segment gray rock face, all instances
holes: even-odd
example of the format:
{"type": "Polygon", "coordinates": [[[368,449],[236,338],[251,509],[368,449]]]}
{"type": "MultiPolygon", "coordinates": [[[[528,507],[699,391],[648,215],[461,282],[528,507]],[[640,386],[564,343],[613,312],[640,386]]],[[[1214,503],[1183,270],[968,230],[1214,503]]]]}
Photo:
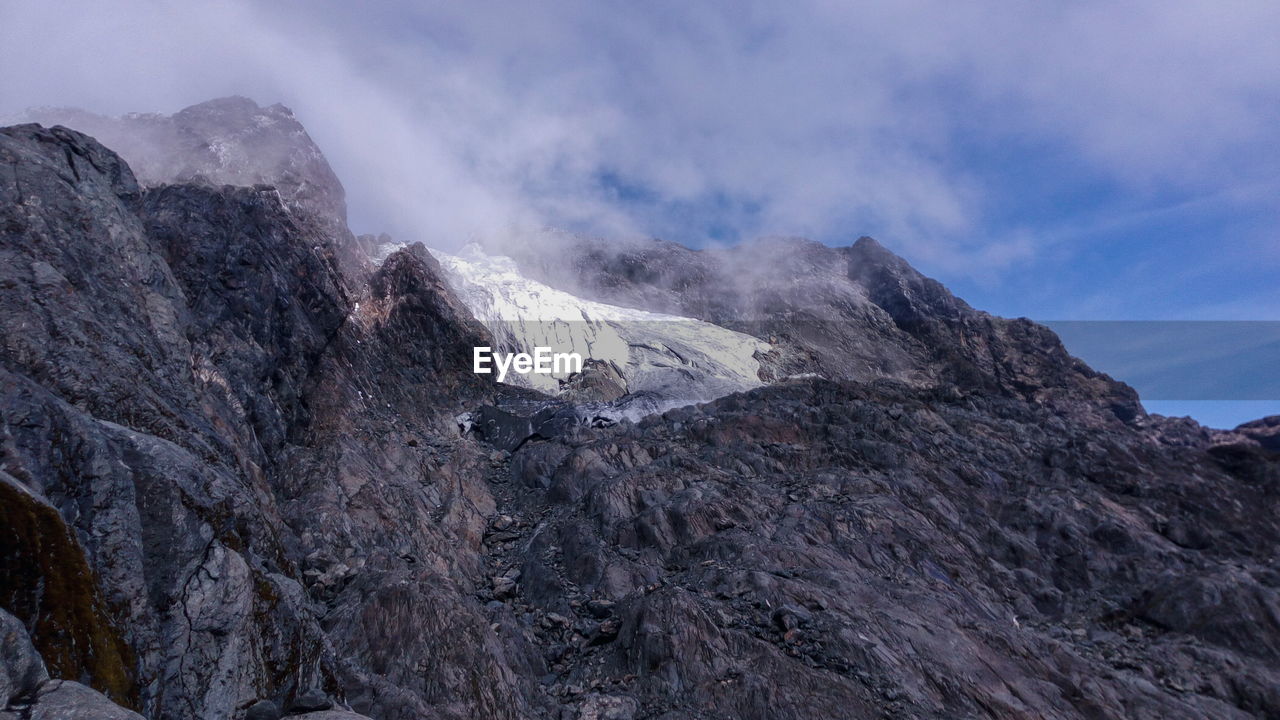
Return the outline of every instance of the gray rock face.
{"type": "Polygon", "coordinates": [[[43,661],[32,644],[27,631],[20,621],[8,613],[0,609],[0,701],[6,706],[34,696],[35,692],[49,677],[43,661]]]}
{"type": "MultiPolygon", "coordinates": [[[[112,615],[129,652],[115,652],[113,664],[90,673],[117,701],[130,702],[154,716],[225,717],[271,666],[287,667],[290,654],[320,652],[318,629],[288,573],[272,496],[260,469],[269,464],[262,444],[253,439],[255,406],[283,373],[250,390],[238,384],[236,358],[220,367],[216,334],[194,319],[187,297],[234,294],[227,285],[186,286],[165,259],[164,245],[147,236],[142,198],[126,166],[91,140],[75,133],[26,127],[0,134],[0,149],[16,170],[3,188],[7,285],[4,306],[5,463],[10,473],[61,513],[97,577],[101,598],[82,602],[112,615]]],[[[67,619],[62,643],[78,644],[80,635],[110,646],[110,633],[76,614],[67,619]]],[[[55,675],[77,678],[86,669],[62,663],[55,675]]],[[[41,568],[51,576],[72,573],[74,565],[41,568]]],[[[263,313],[255,311],[228,322],[239,324],[263,313]]],[[[34,575],[18,586],[48,582],[34,575]]]]}
{"type": "Polygon", "coordinates": [[[526,274],[552,286],[603,302],[693,317],[753,335],[776,346],[762,361],[768,380],[806,374],[861,381],[889,378],[920,386],[944,384],[1014,396],[1057,409],[1062,414],[1113,415],[1128,420],[1143,414],[1135,392],[1069,356],[1054,333],[1025,319],[1005,320],[973,309],[870,238],[861,238],[850,247],[832,248],[801,239],[765,239],[726,249],[692,250],[663,240],[617,243],[572,236],[547,236],[496,250],[514,257],[526,274]]]}
{"type": "Polygon", "coordinates": [[[246,711],[244,716],[244,720],[278,720],[281,716],[281,712],[278,706],[273,702],[269,700],[260,700],[249,707],[246,711]]]}
{"type": "Polygon", "coordinates": [[[1276,713],[1275,602],[1276,484],[1244,483],[1202,449],[1180,453],[1117,420],[1108,434],[1020,400],[881,382],[864,385],[814,379],[778,385],[575,439],[557,439],[516,453],[511,468],[524,453],[559,445],[546,490],[500,492],[499,508],[517,521],[543,518],[501,561],[520,567],[520,594],[508,603],[514,632],[522,617],[564,615],[568,622],[533,622],[534,631],[550,649],[551,688],[587,709],[592,689],[641,700],[641,718],[661,715],[763,718],[875,716],[886,711],[905,717],[1263,717],[1276,713]],[[1169,539],[1174,520],[1208,531],[1201,549],[1183,549],[1169,539]],[[605,614],[593,602],[612,602],[605,614]]]}
{"type": "MultiPolygon", "coordinates": [[[[434,612],[454,622],[480,610],[464,590],[442,590],[468,579],[479,543],[488,493],[482,479],[466,470],[485,451],[457,438],[452,419],[463,407],[460,399],[486,392],[461,363],[482,331],[454,305],[431,257],[418,247],[399,253],[363,286],[341,277],[329,226],[283,205],[269,189],[182,185],[140,190],[127,165],[97,143],[75,132],[21,125],[0,132],[0,254],[0,384],[3,388],[3,468],[22,491],[6,492],[3,561],[4,606],[25,621],[47,617],[33,637],[56,677],[87,678],[113,698],[155,718],[227,718],[264,695],[287,705],[306,687],[342,694],[346,677],[363,688],[376,681],[348,635],[336,651],[325,629],[379,617],[383,589],[423,582],[442,594],[434,612]]],[[[386,629],[411,641],[405,659],[370,641],[368,647],[436,693],[429,698],[380,695],[377,703],[400,703],[428,716],[433,706],[518,708],[488,655],[462,646],[455,666],[429,661],[405,629],[386,629]]]]}
{"type": "Polygon", "coordinates": [[[195,105],[169,116],[154,114],[133,114],[114,119],[78,110],[51,108],[28,112],[32,121],[47,125],[66,125],[82,131],[119,153],[144,185],[185,183],[248,186],[267,184],[276,188],[288,206],[306,210],[316,215],[345,223],[346,213],[344,189],[321,152],[289,109],[278,104],[263,108],[245,97],[227,97],[195,105]]]}
{"type": "Polygon", "coordinates": [[[27,630],[19,619],[0,609],[0,701],[4,702],[0,710],[0,720],[141,720],[141,716],[118,706],[105,696],[76,682],[50,679],[43,660],[30,640],[27,630]]]}
{"type": "Polygon", "coordinates": [[[337,239],[334,249],[337,260],[352,277],[372,272],[363,243],[352,236],[347,227],[345,190],[324,156],[289,108],[279,104],[263,107],[244,97],[225,97],[194,105],[171,115],[149,113],[107,117],[71,108],[46,108],[27,112],[27,119],[47,126],[64,125],[88,134],[121,155],[143,186],[181,185],[262,187],[263,191],[277,193],[284,208],[323,228],[326,234],[337,239]]]}
{"type": "Polygon", "coordinates": [[[40,687],[30,703],[10,712],[0,712],[0,718],[7,720],[143,720],[142,716],[117,705],[100,693],[79,683],[67,680],[50,680],[40,687]]]}
{"type": "MultiPolygon", "coordinates": [[[[582,421],[580,409],[470,373],[471,346],[490,343],[422,246],[407,247],[371,268],[335,214],[288,189],[167,182],[141,187],[126,162],[85,134],[30,125],[0,129],[0,591],[6,717],[245,718],[285,708],[303,718],[637,718],[1050,717],[1242,718],[1280,716],[1279,463],[1250,426],[1228,435],[1141,413],[1131,392],[1068,357],[1048,330],[978,313],[868,240],[842,250],[784,241],[707,254],[662,244],[617,253],[587,246],[571,276],[538,271],[612,301],[738,324],[775,344],[770,386],[608,428],[582,421]],[[528,421],[512,433],[460,432],[457,417],[525,409],[528,421]]],[[[234,102],[199,111],[251,139],[262,111],[234,102]]],[[[626,390],[605,375],[583,384],[584,398],[626,390]]]]}
{"type": "Polygon", "coordinates": [[[1255,441],[1262,447],[1272,452],[1280,452],[1280,416],[1270,416],[1243,424],[1237,427],[1235,432],[1243,435],[1255,441]]]}

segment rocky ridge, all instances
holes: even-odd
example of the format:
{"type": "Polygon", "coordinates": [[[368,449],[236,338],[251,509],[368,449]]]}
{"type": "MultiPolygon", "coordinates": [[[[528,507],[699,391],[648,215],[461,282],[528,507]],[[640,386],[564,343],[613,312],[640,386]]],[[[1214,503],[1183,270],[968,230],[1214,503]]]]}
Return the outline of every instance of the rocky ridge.
{"type": "Polygon", "coordinates": [[[1053,332],[1024,318],[1009,320],[977,311],[870,238],[863,237],[847,247],[832,248],[804,239],[767,238],[733,247],[695,250],[662,240],[610,242],[594,238],[547,233],[538,241],[497,245],[494,250],[511,255],[529,277],[593,300],[692,317],[753,335],[775,346],[764,358],[766,380],[809,374],[860,381],[888,378],[922,387],[940,383],[1022,398],[1070,414],[1093,417],[1103,414],[1129,420],[1143,413],[1135,392],[1070,356],[1053,332]]]}
{"type": "MultiPolygon", "coordinates": [[[[700,318],[771,342],[764,387],[606,428],[558,421],[504,449],[457,425],[459,414],[549,406],[535,392],[495,385],[469,373],[470,346],[490,341],[425,248],[408,246],[375,268],[328,201],[317,207],[302,190],[324,186],[332,171],[292,180],[228,164],[220,184],[162,173],[141,185],[121,158],[78,131],[29,125],[0,129],[0,509],[4,713],[14,717],[276,718],[379,718],[1262,717],[1280,716],[1280,567],[1275,556],[1280,468],[1265,420],[1226,434],[1143,413],[1133,392],[1070,357],[1047,329],[978,313],[869,239],[837,249],[786,240],[702,253],[659,242],[621,248],[575,238],[571,273],[516,255],[527,275],[603,302],[700,318]]],[[[188,136],[229,139],[228,158],[264,111],[235,100],[188,136]]]]}

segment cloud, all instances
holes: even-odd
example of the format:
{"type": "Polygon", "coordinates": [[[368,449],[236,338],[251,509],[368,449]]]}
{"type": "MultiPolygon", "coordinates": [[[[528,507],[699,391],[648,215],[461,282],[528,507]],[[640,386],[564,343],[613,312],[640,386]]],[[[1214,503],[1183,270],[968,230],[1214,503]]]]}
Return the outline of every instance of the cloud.
{"type": "Polygon", "coordinates": [[[1023,231],[993,236],[988,221],[1007,201],[982,167],[1000,162],[974,149],[1046,147],[1073,159],[1074,169],[1133,193],[1209,192],[1262,179],[1280,160],[1270,124],[1280,106],[1280,5],[1270,2],[1007,3],[912,0],[891,3],[777,2],[692,3],[520,2],[355,4],[338,2],[68,3],[52,21],[46,3],[6,0],[0,31],[0,113],[35,105],[73,105],[100,112],[170,111],[211,97],[236,93],[291,106],[325,151],[347,187],[354,226],[449,248],[475,236],[547,223],[609,235],[659,235],[690,242],[770,234],[805,235],[831,242],[871,233],[934,265],[1000,269],[1034,259],[1037,243],[1023,231]]]}

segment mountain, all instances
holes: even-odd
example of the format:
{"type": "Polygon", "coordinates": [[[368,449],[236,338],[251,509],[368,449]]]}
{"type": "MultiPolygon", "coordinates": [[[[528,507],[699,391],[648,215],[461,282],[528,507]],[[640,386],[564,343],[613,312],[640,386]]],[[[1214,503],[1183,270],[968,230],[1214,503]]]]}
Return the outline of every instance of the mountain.
{"type": "Polygon", "coordinates": [[[1269,419],[1226,433],[1144,413],[1134,391],[1070,357],[1047,328],[978,312],[869,238],[840,249],[784,238],[701,252],[659,241],[615,242],[550,233],[455,256],[349,232],[338,206],[341,186],[288,111],[230,98],[164,117],[133,116],[107,124],[123,134],[105,144],[75,130],[31,124],[0,129],[0,601],[0,717],[211,718],[700,718],[990,717],[1239,718],[1280,716],[1280,464],[1269,419]],[[570,318],[567,344],[603,354],[583,375],[525,388],[471,372],[472,347],[527,344],[570,318]],[[674,404],[705,390],[710,402],[598,419],[600,409],[623,407],[642,385],[674,404]],[[281,144],[277,155],[253,152],[266,135],[281,144]],[[142,142],[161,127],[181,141],[142,142]]]}
{"type": "Polygon", "coordinates": [[[279,104],[264,108],[244,97],[228,97],[197,104],[170,116],[155,114],[132,114],[114,119],[74,109],[46,108],[27,112],[27,120],[47,124],[66,124],[86,132],[120,153],[143,185],[184,183],[249,186],[266,183],[277,189],[287,206],[294,206],[328,220],[346,221],[345,191],[324,156],[289,109],[279,104]]]}
{"type": "Polygon", "coordinates": [[[547,284],[595,300],[697,318],[766,339],[776,348],[767,362],[770,379],[811,372],[828,378],[866,381],[885,377],[921,387],[940,383],[1029,400],[1074,416],[1131,420],[1144,413],[1135,392],[1071,357],[1051,331],[1025,319],[1007,320],[976,311],[870,238],[862,238],[848,247],[834,248],[803,239],[769,238],[729,248],[694,250],[661,240],[612,242],[592,238],[547,234],[542,245],[516,242],[497,249],[511,255],[524,273],[547,284]]]}
{"type": "Polygon", "coordinates": [[[769,345],[751,336],[696,319],[617,306],[576,297],[523,276],[510,258],[485,254],[478,246],[469,245],[460,257],[433,250],[432,255],[440,259],[448,281],[474,316],[487,326],[499,347],[527,353],[540,346],[556,352],[575,352],[616,378],[616,387],[606,395],[583,395],[581,383],[567,383],[569,376],[529,374],[509,380],[555,395],[566,392],[583,401],[589,401],[593,415],[634,419],[672,408],[703,402],[761,385],[759,354],[769,351],[769,345]]]}

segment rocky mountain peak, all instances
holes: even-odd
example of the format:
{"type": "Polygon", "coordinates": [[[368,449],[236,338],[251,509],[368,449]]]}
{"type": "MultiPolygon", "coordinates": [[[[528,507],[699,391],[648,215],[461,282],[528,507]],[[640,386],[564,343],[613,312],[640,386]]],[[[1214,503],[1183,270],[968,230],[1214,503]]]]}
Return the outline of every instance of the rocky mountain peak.
{"type": "MultiPolygon", "coordinates": [[[[93,184],[103,186],[122,199],[136,199],[140,192],[140,186],[131,167],[116,153],[82,132],[61,126],[47,128],[35,123],[0,128],[0,132],[15,142],[5,145],[10,161],[16,165],[21,161],[52,164],[69,185],[93,184]],[[53,150],[53,157],[62,156],[54,161],[46,150],[53,150]]],[[[23,197],[15,196],[12,201],[21,201],[23,197]]]]}
{"type": "Polygon", "coordinates": [[[663,311],[701,322],[677,344],[666,329],[621,344],[677,372],[723,330],[753,377],[708,401],[606,423],[581,414],[576,398],[630,393],[635,379],[596,362],[560,399],[470,373],[470,347],[492,341],[450,281],[459,270],[415,244],[380,259],[343,257],[384,239],[350,241],[323,158],[286,110],[231,97],[171,115],[92,120],[135,148],[117,155],[80,131],[24,125],[0,132],[0,720],[51,717],[175,720],[474,718],[784,720],[836,717],[1229,718],[1280,717],[1280,461],[1270,448],[1275,417],[1225,433],[1142,415],[1134,392],[1070,357],[1045,327],[980,313],[870,239],[839,248],[785,238],[701,251],[662,241],[616,243],[561,235],[508,249],[500,269],[529,298],[572,292],[566,306],[631,318],[663,311]]]}
{"type": "Polygon", "coordinates": [[[471,348],[492,343],[488,332],[471,314],[449,286],[439,262],[420,242],[391,254],[371,277],[369,283],[371,312],[381,316],[388,346],[400,352],[428,351],[411,358],[409,365],[435,373],[442,377],[455,377],[474,384],[478,381],[470,372],[471,348]]]}
{"type": "Polygon", "coordinates": [[[918,386],[945,384],[968,390],[995,391],[1052,404],[1061,411],[1101,421],[1135,419],[1144,413],[1134,391],[1072,358],[1050,330],[1029,321],[998,318],[976,310],[873,239],[864,237],[847,247],[831,247],[799,238],[766,238],[732,247],[697,250],[660,240],[613,243],[598,239],[560,234],[533,238],[506,247],[523,272],[549,285],[607,303],[692,317],[755,336],[775,347],[765,359],[766,379],[807,374],[864,381],[885,377],[918,386]]]}
{"type": "Polygon", "coordinates": [[[346,209],[344,188],[318,147],[287,107],[277,104],[264,108],[248,98],[236,96],[212,100],[185,108],[172,115],[134,114],[110,118],[75,109],[47,108],[28,112],[29,119],[47,125],[61,124],[75,127],[119,152],[145,185],[195,182],[249,186],[262,183],[276,187],[287,204],[306,210],[345,228],[346,209]]]}
{"type": "Polygon", "coordinates": [[[1235,430],[1236,433],[1243,435],[1255,441],[1264,448],[1274,452],[1280,452],[1280,415],[1273,415],[1239,425],[1235,430]]]}

